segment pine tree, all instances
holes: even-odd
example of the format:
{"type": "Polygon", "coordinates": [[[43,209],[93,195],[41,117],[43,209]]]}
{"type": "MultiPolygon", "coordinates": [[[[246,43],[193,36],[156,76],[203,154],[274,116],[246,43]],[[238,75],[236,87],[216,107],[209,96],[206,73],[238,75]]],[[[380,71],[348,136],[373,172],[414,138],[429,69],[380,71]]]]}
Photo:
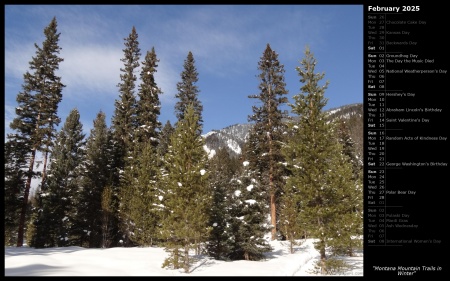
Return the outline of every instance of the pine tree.
{"type": "Polygon", "coordinates": [[[21,209],[24,200],[21,197],[25,188],[25,180],[26,176],[27,160],[26,156],[29,151],[28,148],[24,150],[24,146],[18,144],[13,142],[14,137],[8,134],[8,139],[5,143],[5,150],[4,159],[5,167],[4,174],[5,178],[4,189],[4,196],[5,218],[4,222],[5,232],[5,246],[11,246],[17,243],[17,231],[21,209]]]}
{"type": "Polygon", "coordinates": [[[237,172],[236,162],[240,160],[231,157],[226,147],[222,147],[218,149],[216,154],[209,160],[210,180],[210,187],[213,193],[212,197],[213,203],[211,211],[210,224],[212,228],[208,242],[207,248],[209,255],[219,260],[227,260],[231,250],[228,243],[231,233],[227,232],[227,226],[230,220],[229,207],[230,198],[229,185],[232,178],[237,172]]]}
{"type": "Polygon", "coordinates": [[[121,81],[118,85],[120,94],[120,99],[115,101],[115,109],[111,127],[113,135],[113,139],[115,159],[114,162],[118,171],[114,180],[118,185],[120,171],[124,169],[124,162],[133,140],[135,130],[137,126],[136,115],[136,107],[135,82],[137,79],[135,72],[139,65],[140,52],[138,39],[138,35],[134,26],[128,37],[124,38],[125,44],[125,49],[123,49],[124,57],[120,60],[124,63],[124,67],[119,70],[123,73],[120,76],[121,81]]]}
{"type": "MultiPolygon", "coordinates": [[[[105,209],[102,205],[102,196],[105,188],[111,188],[111,176],[112,172],[111,157],[111,146],[110,142],[111,134],[107,127],[105,119],[105,113],[100,111],[93,122],[93,130],[92,128],[86,142],[86,158],[84,172],[82,178],[82,186],[78,208],[78,216],[74,230],[80,238],[80,246],[87,246],[91,248],[97,248],[111,243],[112,237],[107,237],[108,241],[104,241],[105,237],[103,231],[105,227],[102,220],[102,214],[105,209]]],[[[115,222],[109,217],[107,218],[112,225],[115,222]]]]}
{"type": "Polygon", "coordinates": [[[183,120],[178,121],[174,132],[171,137],[171,142],[168,152],[165,157],[165,170],[163,175],[161,176],[164,188],[160,196],[165,210],[163,215],[161,229],[162,237],[166,242],[166,249],[169,253],[169,257],[165,260],[163,267],[170,266],[174,268],[184,268],[185,272],[190,272],[190,263],[189,249],[198,249],[200,244],[206,241],[210,233],[209,218],[209,211],[211,207],[212,196],[208,187],[207,156],[203,148],[204,140],[198,133],[198,117],[192,104],[187,107],[183,120]]]}
{"type": "MultiPolygon", "coordinates": [[[[124,63],[124,67],[120,69],[122,73],[120,76],[121,81],[118,85],[120,94],[120,99],[115,101],[115,109],[111,127],[113,139],[113,173],[111,187],[113,190],[113,197],[112,201],[117,205],[119,201],[118,196],[120,192],[121,177],[125,169],[127,156],[129,157],[134,148],[133,143],[135,137],[135,133],[138,125],[136,113],[137,105],[135,90],[135,84],[137,77],[135,73],[140,64],[140,51],[137,32],[133,25],[131,32],[127,38],[124,38],[125,49],[123,49],[124,57],[120,60],[124,63]]],[[[118,220],[118,205],[113,207],[114,213],[118,220]]],[[[125,246],[128,242],[128,238],[124,236],[125,240],[125,246]]],[[[117,239],[121,236],[119,232],[114,232],[118,235],[117,239]]]]}
{"type": "Polygon", "coordinates": [[[328,80],[323,86],[319,85],[325,73],[315,73],[316,60],[307,46],[305,56],[301,62],[301,66],[296,68],[300,77],[300,82],[305,84],[301,87],[301,93],[294,96],[295,103],[291,105],[293,113],[300,116],[294,126],[294,136],[290,138],[283,150],[288,167],[292,175],[288,178],[286,191],[293,192],[300,210],[298,220],[291,223],[299,223],[309,236],[318,239],[315,245],[321,256],[320,267],[326,271],[326,248],[330,246],[337,248],[347,243],[351,236],[352,223],[360,224],[360,220],[355,215],[354,209],[357,199],[358,185],[353,178],[351,165],[348,158],[343,152],[343,148],[336,136],[336,124],[328,119],[323,109],[327,102],[324,93],[328,86],[328,80]]]}
{"type": "Polygon", "coordinates": [[[124,57],[120,60],[124,63],[124,67],[119,70],[123,73],[120,76],[121,81],[118,85],[120,94],[120,100],[115,100],[115,108],[114,115],[112,119],[112,128],[114,133],[115,141],[120,142],[116,145],[121,146],[122,157],[125,157],[127,149],[131,144],[137,124],[136,117],[136,106],[135,83],[137,79],[135,72],[140,65],[139,61],[140,57],[140,51],[138,39],[138,35],[134,26],[128,37],[124,39],[125,43],[125,49],[123,49],[124,57]]]}
{"type": "Polygon", "coordinates": [[[344,119],[336,120],[337,124],[337,137],[339,141],[343,147],[343,153],[348,156],[349,160],[352,165],[354,177],[358,179],[362,180],[363,174],[363,165],[361,155],[358,154],[355,141],[351,138],[349,124],[344,119]]]}
{"type": "MultiPolygon", "coordinates": [[[[280,224],[280,231],[284,235],[285,239],[289,241],[289,247],[290,253],[294,253],[294,247],[297,240],[303,237],[307,239],[306,229],[302,227],[302,225],[299,219],[299,214],[301,211],[299,202],[301,201],[300,194],[297,186],[292,185],[289,181],[282,188],[282,192],[280,198],[280,202],[279,206],[280,212],[279,216],[280,224]]],[[[291,146],[281,148],[284,154],[286,159],[296,159],[295,151],[291,151],[291,146]],[[295,155],[291,155],[292,152],[295,155]]],[[[295,132],[295,129],[291,125],[289,131],[295,132]]],[[[291,173],[288,177],[288,179],[293,175],[291,173]]],[[[288,138],[287,143],[291,142],[288,138]]],[[[295,134],[290,137],[294,138],[295,134]]],[[[284,164],[287,165],[286,161],[284,164]]]]}
{"type": "Polygon", "coordinates": [[[101,220],[102,228],[102,237],[101,248],[106,248],[110,247],[111,243],[112,243],[111,238],[113,235],[112,231],[113,229],[111,226],[111,221],[113,217],[113,208],[112,210],[113,202],[113,191],[110,186],[106,186],[102,192],[101,204],[102,212],[102,222],[101,220]]]}
{"type": "Polygon", "coordinates": [[[139,192],[134,197],[131,204],[133,207],[132,218],[133,216],[135,224],[134,239],[141,245],[148,246],[152,246],[158,235],[157,231],[159,230],[161,209],[160,205],[158,180],[157,175],[158,171],[157,162],[153,145],[149,142],[144,148],[140,157],[139,158],[139,163],[136,182],[140,186],[135,190],[139,192]]]}
{"type": "Polygon", "coordinates": [[[119,198],[120,202],[119,209],[119,216],[120,226],[126,240],[126,245],[136,244],[143,245],[151,245],[155,236],[156,226],[158,222],[157,213],[153,211],[155,198],[156,166],[158,163],[156,155],[156,151],[159,141],[159,135],[161,128],[161,123],[157,120],[160,113],[160,105],[159,96],[162,92],[157,86],[154,77],[157,65],[159,61],[156,57],[154,47],[151,52],[147,52],[145,59],[142,63],[143,67],[140,75],[142,82],[139,86],[139,98],[136,109],[136,131],[133,139],[128,148],[127,157],[124,163],[124,172],[120,181],[119,198]]]}
{"type": "Polygon", "coordinates": [[[160,134],[159,135],[159,140],[158,145],[156,151],[157,149],[157,159],[158,167],[159,167],[163,165],[163,158],[166,154],[170,145],[170,138],[175,129],[174,128],[171,124],[169,120],[168,120],[162,129],[160,134]]]}
{"type": "Polygon", "coordinates": [[[345,211],[341,218],[341,222],[337,231],[339,231],[341,239],[335,239],[336,243],[329,243],[334,254],[337,254],[353,256],[354,250],[362,246],[362,241],[356,237],[363,236],[363,221],[362,217],[363,211],[363,167],[361,161],[358,156],[356,145],[350,135],[350,130],[347,123],[343,120],[336,120],[336,130],[337,138],[342,147],[342,152],[350,165],[352,173],[352,183],[354,183],[354,187],[349,189],[345,199],[349,207],[343,211],[345,211]]]}
{"type": "Polygon", "coordinates": [[[196,84],[198,81],[198,74],[197,70],[195,66],[195,61],[192,52],[189,52],[184,62],[184,69],[181,74],[181,81],[177,83],[177,87],[178,93],[174,96],[179,99],[175,106],[175,111],[178,122],[184,119],[185,111],[189,104],[193,104],[195,112],[198,117],[198,132],[196,132],[200,135],[202,131],[203,120],[202,116],[203,106],[201,102],[198,98],[199,90],[196,84]]]}
{"type": "Polygon", "coordinates": [[[255,95],[249,95],[249,98],[257,99],[261,102],[261,106],[252,106],[253,114],[249,116],[249,122],[256,122],[251,132],[248,153],[249,151],[248,159],[252,166],[251,168],[259,172],[261,176],[260,180],[263,185],[267,185],[269,196],[271,221],[272,225],[272,239],[276,239],[277,227],[277,202],[283,182],[284,168],[279,164],[282,162],[281,147],[281,143],[286,126],[284,120],[287,116],[287,111],[280,109],[288,101],[286,96],[288,92],[285,88],[284,75],[284,66],[279,62],[277,53],[267,44],[266,48],[258,64],[258,69],[262,72],[257,76],[260,82],[259,87],[260,93],[255,95]]]}
{"type": "Polygon", "coordinates": [[[144,146],[142,150],[139,146],[135,146],[136,150],[133,157],[128,160],[121,183],[120,204],[119,208],[122,227],[122,231],[130,240],[132,244],[147,246],[151,246],[156,237],[158,225],[160,223],[159,216],[161,212],[159,205],[157,178],[158,167],[157,166],[157,160],[155,156],[155,149],[152,143],[148,141],[144,146]]]}
{"type": "Polygon", "coordinates": [[[155,149],[158,143],[158,136],[162,126],[158,118],[160,114],[161,102],[160,104],[159,95],[163,93],[157,86],[154,76],[159,60],[156,56],[155,49],[152,48],[151,52],[147,52],[145,59],[142,63],[142,70],[140,75],[142,82],[139,87],[139,100],[137,103],[136,116],[137,122],[137,126],[135,141],[138,143],[145,143],[150,141],[155,149]]]}
{"type": "Polygon", "coordinates": [[[26,174],[26,182],[23,191],[23,202],[19,220],[17,246],[19,247],[23,245],[23,240],[26,214],[28,207],[28,200],[32,177],[36,176],[34,168],[36,153],[41,150],[44,154],[44,165],[42,175],[42,181],[45,181],[47,161],[48,154],[51,150],[57,127],[60,121],[57,115],[57,111],[58,105],[62,98],[62,89],[66,86],[61,83],[61,78],[57,76],[55,72],[59,67],[59,63],[64,60],[58,56],[61,49],[58,44],[60,33],[57,33],[57,22],[55,16],[50,23],[44,30],[45,40],[43,43],[42,48],[35,44],[36,54],[29,63],[31,72],[27,71],[24,75],[24,83],[22,86],[23,91],[17,95],[17,101],[19,105],[16,109],[17,117],[10,123],[10,128],[18,132],[11,135],[12,139],[9,140],[16,144],[22,146],[22,150],[28,149],[27,162],[28,160],[28,171],[26,174]]]}
{"type": "Polygon", "coordinates": [[[30,245],[38,248],[47,247],[62,247],[76,244],[77,239],[73,239],[72,226],[76,219],[80,183],[82,163],[84,162],[84,135],[79,113],[77,109],[73,109],[69,114],[57,138],[52,155],[48,178],[41,187],[38,193],[38,209],[37,218],[35,222],[35,237],[30,245]]]}
{"type": "Polygon", "coordinates": [[[244,161],[242,174],[232,179],[230,184],[231,194],[229,202],[229,213],[230,219],[226,230],[230,235],[228,242],[228,246],[231,250],[228,256],[231,260],[260,260],[264,258],[264,253],[272,250],[271,246],[265,240],[264,236],[271,228],[268,223],[267,218],[268,209],[267,198],[267,191],[258,181],[250,167],[248,161],[244,161]]]}
{"type": "Polygon", "coordinates": [[[57,114],[58,106],[62,99],[62,89],[66,86],[61,83],[61,77],[56,76],[55,72],[59,69],[59,65],[64,59],[58,56],[62,48],[58,45],[60,33],[57,33],[57,22],[55,17],[50,24],[44,31],[47,39],[43,43],[43,48],[40,50],[43,54],[43,63],[41,72],[39,73],[42,85],[41,91],[42,97],[39,98],[42,105],[41,118],[43,122],[44,132],[43,144],[42,151],[44,154],[42,178],[42,183],[45,183],[46,177],[46,172],[48,155],[51,153],[56,133],[56,127],[60,124],[60,119],[57,114]]]}

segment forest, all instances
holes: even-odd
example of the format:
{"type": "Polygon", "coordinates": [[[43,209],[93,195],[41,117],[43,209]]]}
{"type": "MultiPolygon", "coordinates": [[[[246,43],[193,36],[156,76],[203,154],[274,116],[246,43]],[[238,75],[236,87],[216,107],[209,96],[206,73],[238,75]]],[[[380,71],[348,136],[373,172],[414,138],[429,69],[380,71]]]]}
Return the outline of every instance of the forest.
{"type": "Polygon", "coordinates": [[[222,146],[211,156],[205,149],[206,140],[203,134],[202,102],[198,98],[198,74],[194,54],[188,50],[178,84],[175,108],[176,122],[162,124],[159,119],[161,104],[159,97],[162,92],[155,79],[159,61],[154,47],[142,55],[135,26],[124,40],[123,58],[114,115],[108,128],[104,112],[98,112],[89,135],[84,134],[79,112],[75,107],[63,121],[58,114],[58,105],[63,97],[63,78],[56,75],[61,62],[57,19],[53,18],[44,31],[45,39],[41,45],[35,44],[36,51],[23,78],[22,90],[17,94],[16,116],[10,124],[11,131],[5,142],[5,246],[23,246],[25,240],[30,247],[41,248],[76,246],[91,248],[129,247],[158,245],[164,247],[169,255],[161,266],[189,271],[192,261],[188,252],[205,253],[218,260],[260,260],[271,248],[263,236],[270,232],[272,240],[282,239],[290,242],[292,252],[296,239],[316,237],[315,247],[321,254],[320,266],[325,269],[333,264],[332,255],[351,255],[362,246],[363,223],[362,144],[355,139],[358,134],[352,125],[353,119],[337,118],[323,110],[327,103],[325,73],[317,73],[315,69],[317,62],[309,47],[305,48],[304,55],[296,69],[299,77],[299,92],[289,102],[284,77],[284,66],[279,62],[277,54],[268,43],[258,62],[258,93],[247,96],[257,102],[249,111],[248,120],[251,124],[240,154],[233,154],[222,146]],[[32,179],[40,179],[35,196],[29,197],[32,179]],[[36,169],[36,158],[39,153],[43,157],[42,170],[36,169]],[[281,108],[286,105],[290,107],[290,113],[281,108]]]}

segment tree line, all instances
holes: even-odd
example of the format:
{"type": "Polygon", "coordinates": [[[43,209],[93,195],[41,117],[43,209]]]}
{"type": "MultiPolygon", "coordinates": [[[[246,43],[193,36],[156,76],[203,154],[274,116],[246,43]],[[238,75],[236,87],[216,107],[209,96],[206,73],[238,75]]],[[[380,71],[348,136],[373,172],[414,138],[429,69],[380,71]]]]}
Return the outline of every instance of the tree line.
{"type": "Polygon", "coordinates": [[[192,52],[188,51],[177,87],[175,110],[177,121],[172,125],[169,121],[163,126],[159,120],[161,105],[159,97],[163,92],[154,80],[159,60],[153,47],[142,59],[137,32],[134,26],[124,42],[118,97],[110,127],[107,126],[105,113],[99,110],[89,135],[85,136],[78,109],[73,107],[59,131],[60,118],[57,113],[65,85],[56,73],[61,62],[57,21],[55,16],[44,30],[45,39],[41,46],[35,45],[36,51],[23,78],[22,90],[17,94],[16,116],[10,124],[13,133],[8,134],[5,144],[5,245],[23,246],[25,238],[29,246],[38,248],[76,246],[96,248],[162,245],[169,254],[162,266],[189,271],[194,256],[189,254],[192,249],[197,254],[206,253],[216,259],[229,260],[260,260],[272,248],[264,236],[269,232],[271,239],[287,239],[293,254],[296,240],[309,237],[317,239],[316,247],[321,255],[321,267],[326,268],[328,253],[352,255],[361,242],[355,238],[362,234],[362,166],[355,157],[355,148],[346,122],[331,119],[322,111],[328,100],[324,97],[329,81],[321,84],[325,74],[315,72],[316,60],[308,46],[297,70],[302,87],[289,104],[284,79],[284,66],[279,62],[277,54],[268,43],[258,63],[258,92],[247,97],[258,101],[248,118],[253,125],[241,155],[233,158],[223,147],[210,159],[204,149],[202,104],[198,97],[198,74],[192,52]],[[36,194],[30,200],[31,179],[41,179],[36,194]],[[36,171],[36,153],[43,154],[43,170],[36,171]],[[295,118],[280,108],[284,105],[290,106],[295,118]]]}

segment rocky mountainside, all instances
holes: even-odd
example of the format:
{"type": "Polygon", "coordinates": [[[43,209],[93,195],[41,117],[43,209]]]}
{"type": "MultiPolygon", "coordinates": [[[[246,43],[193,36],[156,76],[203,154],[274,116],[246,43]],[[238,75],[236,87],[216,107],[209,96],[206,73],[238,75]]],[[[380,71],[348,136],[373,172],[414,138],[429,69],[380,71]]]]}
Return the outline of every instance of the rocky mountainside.
{"type": "MultiPolygon", "coordinates": [[[[222,147],[226,147],[231,155],[235,156],[240,155],[251,128],[253,124],[248,123],[244,124],[235,124],[219,130],[213,130],[203,135],[206,142],[205,149],[211,158],[214,155],[216,150],[222,147]]],[[[363,104],[361,103],[346,105],[336,108],[330,109],[326,111],[332,119],[343,118],[349,127],[351,137],[355,143],[357,152],[362,160],[363,152],[363,104]]]]}
{"type": "Polygon", "coordinates": [[[250,130],[253,125],[249,123],[244,124],[237,124],[229,126],[220,130],[214,130],[203,135],[206,142],[205,149],[208,153],[211,158],[219,148],[226,147],[231,155],[240,155],[242,151],[243,146],[248,136],[250,130]]]}

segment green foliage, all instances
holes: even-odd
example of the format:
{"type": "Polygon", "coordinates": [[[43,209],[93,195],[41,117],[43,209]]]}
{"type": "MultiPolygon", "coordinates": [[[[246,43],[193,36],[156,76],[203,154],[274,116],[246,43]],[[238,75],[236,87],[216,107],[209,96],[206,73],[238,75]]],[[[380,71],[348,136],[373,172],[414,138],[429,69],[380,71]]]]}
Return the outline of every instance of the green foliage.
{"type": "Polygon", "coordinates": [[[210,187],[212,191],[212,198],[213,202],[211,211],[211,215],[209,224],[212,228],[208,241],[207,250],[209,255],[219,260],[227,260],[231,249],[228,242],[231,235],[227,230],[227,226],[230,220],[229,207],[230,200],[231,197],[229,188],[230,180],[236,172],[239,161],[237,158],[232,158],[226,148],[222,147],[217,152],[209,161],[210,177],[210,187]]]}
{"type": "MultiPolygon", "coordinates": [[[[134,26],[128,37],[124,39],[125,50],[123,49],[124,56],[121,60],[125,65],[119,70],[123,73],[120,76],[121,82],[117,85],[119,89],[119,99],[115,101],[115,109],[111,127],[112,127],[114,151],[114,163],[118,173],[124,169],[124,162],[128,152],[131,148],[135,130],[137,126],[136,115],[136,107],[135,82],[137,78],[134,72],[139,67],[140,51],[138,39],[138,35],[134,26]]],[[[119,177],[116,173],[114,185],[118,185],[119,177]]]]}
{"type": "Polygon", "coordinates": [[[166,249],[170,254],[169,263],[177,268],[179,259],[182,259],[182,265],[188,272],[189,268],[189,248],[197,248],[200,243],[205,242],[209,234],[211,227],[209,226],[212,195],[209,189],[207,167],[207,155],[203,148],[204,140],[198,133],[198,117],[192,104],[186,110],[184,118],[177,123],[175,130],[171,137],[171,144],[165,158],[165,169],[161,178],[164,189],[161,193],[161,202],[164,208],[161,224],[161,235],[166,242],[166,249]],[[183,248],[183,255],[177,250],[183,248]]]}
{"type": "MultiPolygon", "coordinates": [[[[78,205],[78,217],[75,228],[80,238],[80,244],[90,247],[101,247],[105,244],[102,241],[103,237],[102,230],[103,226],[102,217],[102,195],[103,191],[107,186],[111,187],[111,174],[112,174],[110,161],[111,157],[110,140],[110,133],[107,127],[105,119],[106,117],[104,113],[100,111],[93,122],[93,128],[91,131],[86,143],[86,157],[81,186],[80,195],[81,199],[78,205]]],[[[110,225],[114,223],[111,220],[110,225]]]]}
{"type": "Polygon", "coordinates": [[[125,50],[123,48],[124,57],[120,60],[124,63],[124,67],[120,69],[122,73],[120,76],[121,81],[118,85],[120,94],[120,99],[115,101],[115,112],[112,120],[112,124],[115,140],[120,143],[116,144],[123,146],[122,151],[124,158],[128,148],[131,144],[136,126],[136,107],[135,84],[137,78],[134,72],[139,67],[140,51],[138,39],[138,35],[134,26],[133,26],[132,30],[128,37],[124,39],[125,50]]]}
{"type": "Polygon", "coordinates": [[[134,244],[145,246],[150,246],[157,235],[157,227],[160,221],[159,216],[160,210],[158,196],[157,168],[154,147],[150,141],[146,144],[142,144],[142,150],[137,144],[135,147],[135,153],[128,159],[123,178],[121,182],[120,204],[119,208],[122,227],[122,230],[134,244]]]}
{"type": "MultiPolygon", "coordinates": [[[[348,158],[352,166],[352,170],[353,172],[354,178],[362,181],[363,173],[363,167],[362,154],[359,153],[357,146],[350,133],[350,127],[348,123],[344,120],[337,120],[337,137],[338,141],[342,144],[343,148],[343,152],[348,158]]],[[[353,121],[355,119],[350,119],[350,121],[353,121]]]]}
{"type": "MultiPolygon", "coordinates": [[[[124,38],[123,58],[120,60],[124,63],[120,76],[121,82],[117,85],[119,89],[119,98],[115,102],[115,109],[111,124],[112,140],[112,170],[111,187],[113,190],[113,211],[115,219],[119,221],[120,215],[118,212],[119,206],[120,187],[126,164],[126,159],[134,149],[133,145],[137,132],[144,133],[144,131],[138,131],[137,109],[138,109],[135,91],[136,83],[137,78],[135,74],[136,70],[140,65],[139,61],[141,55],[139,46],[138,35],[133,25],[131,32],[127,38],[124,38]]],[[[115,240],[126,238],[122,245],[128,246],[129,241],[127,236],[124,237],[119,228],[112,231],[116,234],[115,240]]],[[[144,104],[147,93],[145,86],[141,92],[144,104]]],[[[117,227],[122,223],[118,221],[117,227]]],[[[146,80],[142,85],[146,85],[146,80]]]]}
{"type": "Polygon", "coordinates": [[[229,214],[229,219],[226,230],[230,237],[227,242],[230,250],[228,258],[232,260],[260,260],[264,258],[264,253],[272,250],[270,246],[265,239],[264,236],[271,228],[267,220],[268,209],[267,200],[267,190],[259,183],[251,169],[248,161],[244,161],[242,173],[237,177],[233,178],[230,184],[230,193],[228,202],[229,214]]]}
{"type": "Polygon", "coordinates": [[[44,154],[43,180],[45,179],[46,163],[48,154],[51,150],[56,132],[56,128],[59,124],[60,120],[57,114],[58,105],[62,98],[62,89],[66,86],[61,83],[61,78],[56,75],[56,71],[63,59],[58,56],[61,49],[58,44],[60,33],[57,32],[57,22],[55,16],[50,23],[44,30],[45,39],[41,48],[35,43],[36,54],[29,63],[31,72],[27,71],[24,75],[24,82],[22,85],[22,90],[17,96],[18,107],[16,107],[16,111],[17,117],[13,119],[10,125],[11,129],[17,132],[10,135],[10,139],[16,146],[21,146],[20,150],[26,151],[28,164],[25,187],[21,190],[23,199],[18,226],[18,231],[17,246],[22,246],[25,224],[25,219],[27,215],[28,205],[28,198],[30,189],[31,179],[35,176],[34,165],[35,156],[37,151],[42,151],[44,154]]]}
{"type": "Polygon", "coordinates": [[[153,47],[152,50],[147,52],[145,59],[142,63],[142,68],[140,77],[142,82],[139,86],[139,94],[138,92],[139,99],[137,103],[136,112],[137,129],[134,141],[138,143],[142,143],[151,142],[154,147],[157,147],[159,132],[162,126],[158,119],[160,112],[161,102],[160,104],[159,95],[163,93],[157,86],[154,76],[155,75],[159,60],[156,56],[155,50],[153,47]]]}
{"type": "Polygon", "coordinates": [[[285,188],[286,196],[292,195],[294,202],[286,201],[286,208],[284,216],[287,220],[294,209],[299,208],[298,218],[290,218],[289,224],[296,224],[295,229],[304,229],[310,236],[319,239],[315,245],[321,255],[321,260],[326,260],[326,247],[331,246],[332,250],[351,247],[351,236],[361,234],[362,216],[360,212],[362,203],[362,192],[360,183],[355,178],[353,174],[352,165],[344,151],[343,145],[338,141],[336,124],[329,121],[322,109],[326,105],[325,90],[328,85],[328,81],[322,86],[318,85],[324,74],[315,73],[316,60],[307,47],[305,56],[297,70],[301,78],[300,82],[305,83],[301,88],[302,93],[294,96],[295,103],[291,105],[293,112],[299,115],[298,121],[292,125],[292,136],[283,149],[287,166],[291,173],[285,188]]]}
{"type": "Polygon", "coordinates": [[[161,128],[161,123],[157,120],[160,113],[160,105],[159,96],[162,92],[157,86],[154,77],[158,61],[154,48],[152,48],[151,52],[147,52],[145,59],[142,63],[142,68],[140,76],[142,82],[139,86],[139,99],[137,103],[135,112],[136,128],[135,132],[129,132],[129,134],[134,136],[125,149],[127,156],[123,163],[123,172],[120,179],[119,200],[119,207],[118,217],[120,221],[121,230],[125,239],[125,245],[151,245],[156,235],[156,229],[159,219],[155,207],[157,178],[156,180],[157,167],[160,162],[156,153],[159,142],[159,132],[161,128]]]}
{"type": "Polygon", "coordinates": [[[4,222],[5,238],[5,246],[11,246],[17,243],[17,231],[19,224],[19,217],[23,202],[23,196],[25,185],[27,162],[26,156],[29,151],[14,141],[16,139],[9,134],[8,139],[5,143],[4,155],[5,167],[4,174],[5,178],[4,187],[4,202],[5,218],[4,222]]]}
{"type": "Polygon", "coordinates": [[[258,63],[258,68],[260,71],[258,78],[260,82],[259,87],[260,93],[255,95],[249,95],[249,98],[257,99],[261,102],[261,106],[252,106],[253,114],[248,117],[249,122],[256,122],[250,134],[247,151],[247,158],[250,162],[254,171],[258,173],[259,181],[268,188],[268,199],[270,207],[271,222],[273,226],[272,233],[272,239],[276,238],[277,227],[278,223],[277,218],[278,208],[277,206],[285,172],[284,167],[279,164],[283,158],[280,151],[285,129],[285,124],[284,120],[287,116],[287,111],[282,110],[282,106],[288,101],[286,96],[288,92],[285,88],[284,75],[284,65],[280,64],[277,54],[268,43],[261,59],[258,63]]]}
{"type": "Polygon", "coordinates": [[[163,159],[164,157],[168,151],[170,144],[170,138],[172,134],[174,131],[174,129],[169,120],[168,120],[164,126],[163,127],[159,135],[159,139],[158,144],[156,148],[156,154],[158,167],[162,166],[163,164],[163,159]]]}
{"type": "Polygon", "coordinates": [[[111,245],[112,229],[110,225],[111,219],[113,218],[112,207],[113,191],[111,190],[113,189],[108,186],[107,186],[103,189],[101,198],[102,218],[102,248],[107,248],[111,245]]]}
{"type": "Polygon", "coordinates": [[[190,50],[184,62],[184,68],[181,74],[181,81],[177,83],[177,88],[178,92],[175,96],[178,100],[175,106],[175,111],[178,122],[184,119],[185,117],[187,107],[192,104],[196,115],[198,116],[197,119],[198,134],[200,135],[202,131],[202,125],[203,121],[202,116],[203,106],[201,102],[198,98],[198,95],[200,91],[196,84],[198,81],[198,73],[195,64],[195,60],[193,55],[190,50]]]}
{"type": "Polygon", "coordinates": [[[289,241],[289,245],[290,253],[294,253],[294,247],[297,239],[299,239],[305,234],[305,230],[302,226],[299,220],[300,206],[299,201],[300,203],[301,198],[299,198],[299,192],[297,187],[290,184],[285,184],[283,187],[283,191],[280,199],[279,210],[279,230],[282,235],[289,241]]]}
{"type": "Polygon", "coordinates": [[[58,135],[51,158],[50,168],[48,178],[41,187],[38,193],[38,213],[34,224],[35,228],[35,237],[32,239],[34,247],[40,248],[45,247],[59,247],[75,245],[76,240],[72,231],[78,209],[80,181],[82,173],[81,169],[84,161],[84,149],[85,141],[79,113],[77,109],[72,109],[63,127],[58,135]]]}

